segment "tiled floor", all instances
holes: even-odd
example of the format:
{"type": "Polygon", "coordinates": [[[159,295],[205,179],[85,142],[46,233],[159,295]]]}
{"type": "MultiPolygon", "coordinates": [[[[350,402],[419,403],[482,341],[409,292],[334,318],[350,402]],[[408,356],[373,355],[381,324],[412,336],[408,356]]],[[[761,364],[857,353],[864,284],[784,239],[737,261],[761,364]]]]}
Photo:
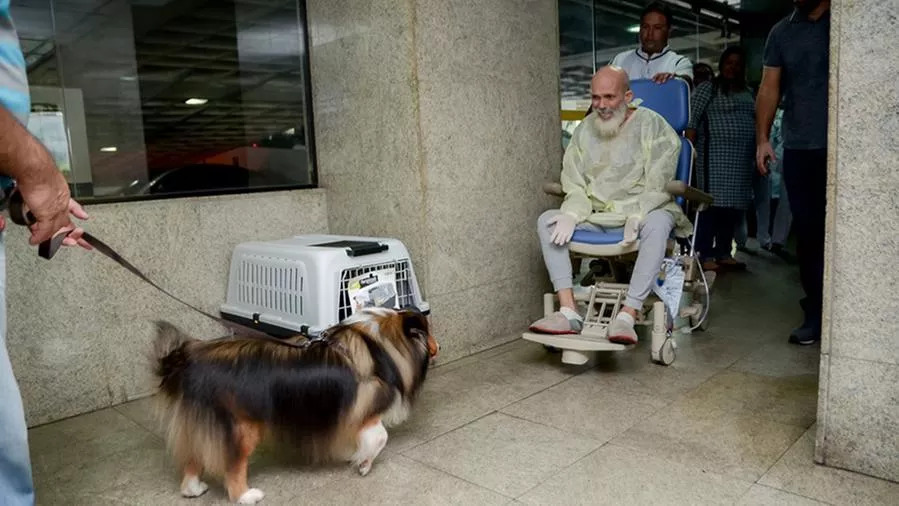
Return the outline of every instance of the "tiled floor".
{"type": "MultiPolygon", "coordinates": [[[[391,433],[391,440],[369,476],[363,478],[344,465],[318,469],[293,469],[261,453],[251,467],[251,484],[268,493],[262,504],[624,504],[857,505],[868,504],[899,505],[899,484],[815,465],[812,461],[816,410],[818,348],[788,346],[785,336],[796,321],[796,273],[778,260],[763,255],[751,260],[751,272],[724,276],[717,282],[710,330],[679,339],[678,359],[670,368],[650,364],[645,343],[633,351],[602,355],[593,367],[567,368],[541,347],[521,340],[434,369],[411,420],[391,433]]],[[[33,429],[31,435],[38,500],[41,505],[113,504],[157,505],[227,503],[220,483],[211,481],[211,490],[200,499],[188,500],[178,497],[178,477],[167,460],[159,429],[151,417],[149,400],[142,400],[33,429]]]]}

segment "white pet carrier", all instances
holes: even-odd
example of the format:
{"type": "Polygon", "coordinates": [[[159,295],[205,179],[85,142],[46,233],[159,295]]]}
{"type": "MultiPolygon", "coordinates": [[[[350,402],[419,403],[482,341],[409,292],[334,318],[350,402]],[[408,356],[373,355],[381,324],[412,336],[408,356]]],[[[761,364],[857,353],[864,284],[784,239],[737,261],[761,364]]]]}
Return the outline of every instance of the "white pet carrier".
{"type": "Polygon", "coordinates": [[[304,235],[278,241],[241,243],[237,246],[232,255],[226,303],[221,306],[221,313],[224,318],[280,336],[302,333],[314,335],[346,318],[363,307],[377,306],[398,308],[413,307],[427,314],[430,310],[421,293],[407,248],[397,239],[330,235],[304,235]]]}

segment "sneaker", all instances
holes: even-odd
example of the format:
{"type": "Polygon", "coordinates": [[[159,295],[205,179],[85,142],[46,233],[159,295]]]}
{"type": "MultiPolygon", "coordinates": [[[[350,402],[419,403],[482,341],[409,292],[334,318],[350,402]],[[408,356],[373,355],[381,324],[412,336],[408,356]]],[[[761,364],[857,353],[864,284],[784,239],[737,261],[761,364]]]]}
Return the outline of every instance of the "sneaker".
{"type": "Polygon", "coordinates": [[[615,317],[608,326],[608,340],[614,343],[628,345],[636,344],[639,341],[637,335],[633,326],[626,322],[615,317]]]}
{"type": "Polygon", "coordinates": [[[579,334],[583,327],[582,321],[577,319],[570,319],[561,312],[557,311],[533,323],[529,328],[529,330],[536,333],[558,335],[575,334],[579,334]]]}
{"type": "Polygon", "coordinates": [[[811,345],[819,341],[820,341],[820,332],[815,330],[812,326],[802,326],[792,331],[788,341],[791,344],[795,344],[803,346],[811,345]]]}

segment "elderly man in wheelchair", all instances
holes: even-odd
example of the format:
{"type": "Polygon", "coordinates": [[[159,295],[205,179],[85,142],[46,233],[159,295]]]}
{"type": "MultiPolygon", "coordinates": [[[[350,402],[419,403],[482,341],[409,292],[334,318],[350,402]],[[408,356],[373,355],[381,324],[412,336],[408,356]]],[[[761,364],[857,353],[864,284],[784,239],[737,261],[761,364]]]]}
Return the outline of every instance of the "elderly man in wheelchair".
{"type": "Polygon", "coordinates": [[[711,204],[711,197],[688,186],[693,147],[674,128],[682,132],[689,114],[689,93],[685,82],[673,81],[661,85],[644,81],[635,82],[647,106],[637,105],[626,73],[617,67],[602,67],[591,80],[592,111],[576,130],[564,155],[560,189],[551,184],[547,191],[564,196],[560,209],[543,212],[537,223],[544,260],[556,294],[545,301],[545,316],[531,325],[524,338],[563,350],[564,363],[585,363],[588,359],[586,352],[624,349],[638,343],[635,325],[648,322],[643,305],[653,291],[661,298],[653,306],[652,359],[667,364],[673,362],[674,344],[670,333],[678,315],[696,322],[706,317],[708,301],[708,285],[691,248],[687,241],[694,228],[681,206],[685,199],[696,202],[698,211],[711,204]],[[636,257],[629,283],[598,282],[586,292],[574,293],[572,255],[608,259],[613,266],[636,257]],[[682,305],[683,290],[691,291],[701,278],[705,301],[682,305]],[[680,239],[681,255],[671,255],[676,246],[671,236],[680,239]],[[558,298],[559,310],[554,310],[554,298],[558,298]],[[587,305],[582,315],[578,303],[587,305]]]}

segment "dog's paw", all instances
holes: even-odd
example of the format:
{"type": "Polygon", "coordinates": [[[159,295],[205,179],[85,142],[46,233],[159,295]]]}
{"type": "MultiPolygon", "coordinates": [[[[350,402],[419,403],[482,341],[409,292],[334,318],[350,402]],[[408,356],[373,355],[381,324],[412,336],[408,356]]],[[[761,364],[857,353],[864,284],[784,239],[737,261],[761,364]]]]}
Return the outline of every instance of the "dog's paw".
{"type": "Polygon", "coordinates": [[[358,447],[350,462],[357,467],[360,474],[365,477],[370,471],[374,461],[385,447],[388,439],[388,434],[383,424],[379,421],[378,423],[362,430],[359,435],[358,447]]]}
{"type": "Polygon", "coordinates": [[[246,491],[238,500],[238,504],[247,504],[251,505],[257,503],[263,499],[265,495],[261,490],[255,488],[251,488],[246,491]]]}
{"type": "Polygon", "coordinates": [[[208,489],[208,485],[204,482],[195,477],[190,479],[182,486],[181,493],[183,497],[192,498],[202,496],[208,489]]]}

